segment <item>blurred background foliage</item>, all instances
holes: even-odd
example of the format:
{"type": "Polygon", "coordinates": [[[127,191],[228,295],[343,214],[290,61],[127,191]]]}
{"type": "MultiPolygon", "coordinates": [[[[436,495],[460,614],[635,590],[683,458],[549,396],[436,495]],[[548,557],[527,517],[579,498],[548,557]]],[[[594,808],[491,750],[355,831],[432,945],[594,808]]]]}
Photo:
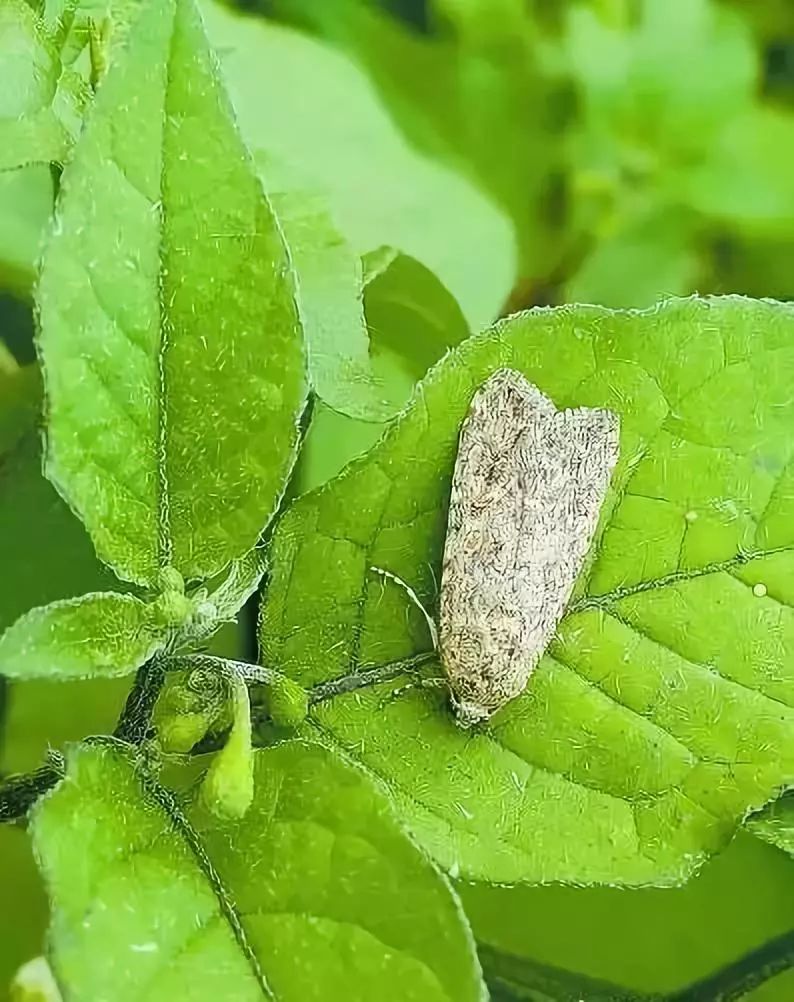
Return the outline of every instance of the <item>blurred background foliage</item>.
{"type": "MultiPolygon", "coordinates": [[[[398,405],[433,362],[473,330],[515,309],[584,301],[619,307],[649,307],[661,297],[701,292],[794,299],[794,2],[783,0],[252,0],[225,4],[201,3],[245,137],[263,171],[324,199],[341,236],[363,260],[363,299],[374,366],[398,405]]],[[[794,927],[794,863],[781,852],[744,833],[683,890],[461,887],[487,969],[503,954],[644,990],[667,993],[794,927]]],[[[33,605],[112,585],[79,522],[41,474],[41,392],[35,364],[33,298],[39,249],[50,222],[61,169],[44,162],[0,171],[0,630],[33,605]]],[[[30,683],[0,690],[0,773],[38,766],[48,746],[112,728],[127,685],[116,682],[83,684],[30,683]]],[[[13,970],[41,950],[47,907],[23,829],[0,825],[0,880],[5,918],[0,939],[0,999],[13,970]]],[[[383,426],[351,420],[316,402],[292,490],[296,494],[325,481],[378,437],[383,426]]],[[[250,616],[216,639],[218,652],[253,658],[250,616]]],[[[791,971],[753,992],[756,1002],[794,999],[791,971]]],[[[92,17],[132,1],[85,0],[92,17]]],[[[29,0],[31,8],[46,15],[58,2],[29,0]]],[[[8,111],[0,97],[0,126],[8,111]]]]}
{"type": "Polygon", "coordinates": [[[503,207],[514,224],[521,257],[509,308],[586,300],[616,307],[643,307],[666,295],[732,292],[789,299],[792,290],[788,255],[794,236],[794,6],[786,0],[590,0],[438,0],[368,3],[358,0],[249,0],[244,6],[297,25],[337,45],[367,71],[396,120],[416,147],[469,175],[503,207]]]}

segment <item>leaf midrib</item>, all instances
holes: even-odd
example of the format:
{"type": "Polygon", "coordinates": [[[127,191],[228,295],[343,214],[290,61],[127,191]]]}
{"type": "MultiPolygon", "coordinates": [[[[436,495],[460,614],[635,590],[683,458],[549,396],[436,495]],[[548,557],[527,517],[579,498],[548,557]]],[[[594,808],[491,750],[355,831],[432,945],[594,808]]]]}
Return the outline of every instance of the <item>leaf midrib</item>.
{"type": "Polygon", "coordinates": [[[175,796],[148,774],[141,774],[140,782],[144,795],[149,795],[158,805],[168,818],[173,828],[190,852],[213,893],[219,906],[218,918],[225,919],[237,944],[246,960],[266,1002],[277,1002],[277,998],[270,986],[244,928],[234,897],[226,886],[221,876],[205,852],[199,833],[194,829],[178,805],[175,796]]]}
{"type": "Polygon", "coordinates": [[[164,266],[166,251],[165,235],[166,209],[164,202],[165,181],[167,169],[166,139],[168,132],[168,122],[177,10],[181,0],[171,0],[171,20],[166,61],[161,121],[161,152],[158,209],[159,220],[158,235],[158,300],[159,340],[157,358],[158,393],[157,398],[157,485],[158,561],[161,568],[171,564],[173,553],[173,539],[171,527],[167,457],[168,446],[167,437],[166,405],[167,393],[165,359],[169,345],[164,266]]]}

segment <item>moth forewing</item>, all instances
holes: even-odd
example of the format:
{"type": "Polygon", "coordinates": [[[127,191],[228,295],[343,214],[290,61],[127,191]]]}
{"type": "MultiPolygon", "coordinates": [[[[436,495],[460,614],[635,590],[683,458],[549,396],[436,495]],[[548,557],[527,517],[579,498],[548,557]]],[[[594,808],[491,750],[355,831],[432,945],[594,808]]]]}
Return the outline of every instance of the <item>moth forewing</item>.
{"type": "Polygon", "coordinates": [[[560,621],[591,542],[620,448],[618,416],[606,410],[583,408],[558,412],[551,401],[521,374],[512,370],[499,370],[476,392],[461,432],[452,482],[440,597],[440,656],[460,722],[466,726],[486,719],[522,691],[560,621]]]}

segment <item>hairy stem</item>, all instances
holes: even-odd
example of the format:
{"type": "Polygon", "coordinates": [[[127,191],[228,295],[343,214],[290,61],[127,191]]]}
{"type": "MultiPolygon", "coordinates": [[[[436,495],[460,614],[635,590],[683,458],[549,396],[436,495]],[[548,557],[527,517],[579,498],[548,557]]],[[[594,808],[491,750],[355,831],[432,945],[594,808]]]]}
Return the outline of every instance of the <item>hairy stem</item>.
{"type": "Polygon", "coordinates": [[[59,753],[51,752],[45,765],[27,774],[8,777],[0,786],[0,822],[14,821],[24,816],[37,799],[53,787],[64,776],[64,762],[59,753]]]}
{"type": "Polygon", "coordinates": [[[741,998],[769,979],[794,966],[794,928],[744,955],[737,960],[669,997],[669,1002],[730,1002],[741,998]]]}
{"type": "Polygon", "coordinates": [[[152,716],[156,702],[165,680],[165,669],[161,659],[155,658],[145,664],[138,670],[134,684],[129,693],[115,730],[113,736],[132,745],[140,745],[150,733],[152,716]]]}
{"type": "Polygon", "coordinates": [[[309,702],[311,706],[357,690],[393,680],[401,675],[415,671],[424,665],[436,659],[437,655],[435,651],[426,651],[409,658],[365,669],[318,684],[309,689],[309,702]]]}

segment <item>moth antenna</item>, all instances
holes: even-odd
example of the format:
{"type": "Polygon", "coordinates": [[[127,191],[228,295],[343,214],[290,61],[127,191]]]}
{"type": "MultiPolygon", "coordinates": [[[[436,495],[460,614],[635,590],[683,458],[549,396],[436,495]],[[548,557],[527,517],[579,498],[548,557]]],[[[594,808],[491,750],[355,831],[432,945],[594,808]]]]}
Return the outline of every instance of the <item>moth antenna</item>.
{"type": "Polygon", "coordinates": [[[403,579],[388,570],[375,566],[371,566],[370,570],[395,583],[401,587],[408,596],[411,601],[419,610],[422,614],[427,624],[431,638],[433,648],[437,651],[439,646],[438,639],[438,631],[435,623],[416,593],[403,579]]]}

